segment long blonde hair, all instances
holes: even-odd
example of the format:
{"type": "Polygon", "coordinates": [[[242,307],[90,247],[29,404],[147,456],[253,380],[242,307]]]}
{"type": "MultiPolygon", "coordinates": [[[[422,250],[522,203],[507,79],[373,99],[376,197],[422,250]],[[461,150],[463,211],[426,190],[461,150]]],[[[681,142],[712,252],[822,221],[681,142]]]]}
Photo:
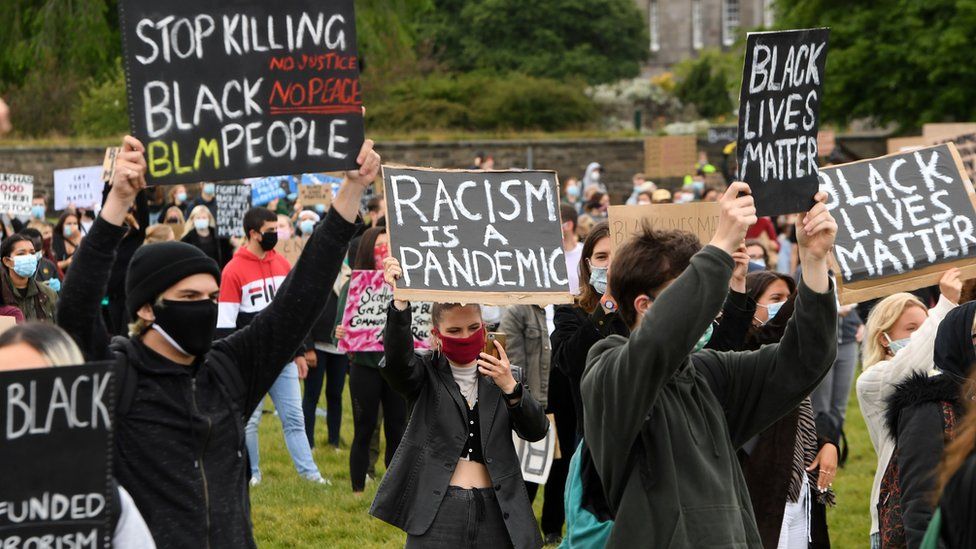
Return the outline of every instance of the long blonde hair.
{"type": "Polygon", "coordinates": [[[902,292],[887,297],[881,301],[872,309],[865,326],[865,335],[862,359],[862,365],[865,370],[887,358],[886,349],[879,340],[879,336],[892,328],[897,322],[903,313],[910,307],[918,307],[927,313],[928,309],[918,298],[911,294],[902,292]]]}
{"type": "Polygon", "coordinates": [[[192,209],[184,224],[183,235],[186,235],[195,230],[193,220],[198,213],[204,213],[208,216],[210,230],[215,233],[216,231],[216,221],[210,209],[205,205],[201,204],[192,209]]]}

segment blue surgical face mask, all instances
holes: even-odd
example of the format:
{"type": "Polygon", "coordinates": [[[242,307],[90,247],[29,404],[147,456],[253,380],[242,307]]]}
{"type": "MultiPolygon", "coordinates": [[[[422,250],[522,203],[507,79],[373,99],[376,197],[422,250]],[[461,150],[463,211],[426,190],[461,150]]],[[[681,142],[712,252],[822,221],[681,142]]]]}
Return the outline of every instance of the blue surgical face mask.
{"type": "Polygon", "coordinates": [[[906,347],[909,343],[911,338],[909,337],[904,338],[897,340],[892,341],[888,335],[884,334],[885,339],[888,341],[890,350],[893,355],[898,353],[898,352],[906,347]]]}
{"type": "Polygon", "coordinates": [[[711,338],[713,333],[714,327],[714,323],[710,323],[703,334],[698,341],[695,346],[693,352],[698,352],[702,350],[707,345],[711,338]]]}
{"type": "Polygon", "coordinates": [[[771,322],[785,304],[786,300],[781,302],[773,303],[765,306],[768,313],[768,317],[767,322],[771,322]]]}
{"type": "Polygon", "coordinates": [[[34,276],[37,268],[39,257],[37,254],[30,254],[28,255],[12,256],[13,264],[13,271],[21,277],[29,278],[34,276]]]}
{"type": "Polygon", "coordinates": [[[70,226],[64,226],[63,230],[63,234],[65,238],[69,238],[73,235],[74,229],[70,226]]]}
{"type": "Polygon", "coordinates": [[[590,283],[599,294],[604,295],[607,289],[607,277],[608,267],[594,267],[591,265],[590,283]]]}
{"type": "Polygon", "coordinates": [[[31,217],[35,219],[44,219],[46,212],[45,206],[41,205],[33,205],[31,209],[31,217]]]}
{"type": "Polygon", "coordinates": [[[193,219],[193,224],[195,229],[199,231],[205,230],[209,228],[209,219],[193,219]]]}
{"type": "Polygon", "coordinates": [[[751,272],[759,270],[766,270],[767,266],[764,262],[756,260],[750,260],[750,267],[749,271],[751,272]]]}
{"type": "Polygon", "coordinates": [[[203,188],[203,192],[206,194],[211,195],[215,194],[215,184],[211,183],[206,183],[203,188]]]}
{"type": "Polygon", "coordinates": [[[320,214],[324,214],[326,211],[326,206],[323,204],[316,204],[315,207],[316,212],[320,214]]]}
{"type": "Polygon", "coordinates": [[[300,222],[299,226],[300,230],[303,235],[309,235],[313,232],[314,228],[314,221],[308,219],[300,222]]]}
{"type": "Polygon", "coordinates": [[[61,281],[57,278],[52,278],[44,282],[53,290],[59,293],[61,289],[61,281]]]}
{"type": "Polygon", "coordinates": [[[176,194],[176,199],[181,202],[183,202],[187,200],[187,193],[185,192],[180,192],[176,194]]]}
{"type": "Polygon", "coordinates": [[[298,195],[297,193],[290,193],[287,195],[287,199],[290,201],[294,201],[297,199],[298,195]]]}
{"type": "Polygon", "coordinates": [[[579,187],[574,185],[566,189],[567,196],[575,198],[580,196],[580,191],[579,187]]]}

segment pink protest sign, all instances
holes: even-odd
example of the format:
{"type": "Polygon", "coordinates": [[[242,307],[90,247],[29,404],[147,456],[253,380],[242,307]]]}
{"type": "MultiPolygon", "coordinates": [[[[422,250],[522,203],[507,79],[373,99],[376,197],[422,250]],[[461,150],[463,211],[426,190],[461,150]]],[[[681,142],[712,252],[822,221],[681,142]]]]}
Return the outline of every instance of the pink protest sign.
{"type": "MultiPolygon", "coordinates": [[[[349,283],[348,293],[341,324],[346,330],[346,337],[340,340],[338,344],[339,350],[345,352],[380,352],[384,351],[383,340],[383,332],[386,321],[388,308],[393,298],[393,289],[385,283],[382,271],[353,271],[349,283]]],[[[429,350],[431,326],[431,303],[412,303],[413,334],[416,349],[429,350]]]]}

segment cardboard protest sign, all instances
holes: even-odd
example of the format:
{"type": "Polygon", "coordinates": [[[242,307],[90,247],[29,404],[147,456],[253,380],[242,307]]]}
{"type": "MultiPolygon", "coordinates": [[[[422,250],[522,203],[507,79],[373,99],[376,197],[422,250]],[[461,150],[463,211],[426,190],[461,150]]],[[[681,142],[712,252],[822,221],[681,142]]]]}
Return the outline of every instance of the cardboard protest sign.
{"type": "Polygon", "coordinates": [[[520,170],[483,172],[458,170],[445,171],[384,166],[383,170],[391,253],[401,264],[403,275],[395,290],[396,298],[411,301],[471,302],[495,305],[527,303],[540,305],[572,302],[562,246],[557,176],[554,172],[520,170]]]}
{"type": "Polygon", "coordinates": [[[736,149],[739,180],[750,184],[759,216],[770,216],[808,211],[813,205],[818,183],[817,170],[819,117],[829,28],[771,32],[749,33],[740,96],[738,141],[736,149]]]}
{"type": "Polygon", "coordinates": [[[725,145],[731,142],[736,141],[738,128],[734,126],[714,126],[707,129],[706,139],[709,144],[716,145],[725,145]]]}
{"type": "Polygon", "coordinates": [[[521,438],[513,431],[512,436],[524,480],[538,484],[546,484],[558,446],[557,435],[553,416],[547,415],[551,425],[545,437],[537,442],[530,442],[521,438]]]}
{"type": "Polygon", "coordinates": [[[717,230],[720,213],[720,205],[716,202],[697,202],[685,204],[662,204],[623,206],[611,206],[609,209],[610,245],[615,250],[622,245],[631,237],[639,233],[645,225],[657,230],[680,230],[696,234],[703,245],[708,244],[717,230]]]}
{"type": "Polygon", "coordinates": [[[31,212],[31,204],[33,197],[33,176],[18,174],[0,173],[0,213],[5,214],[12,214],[16,216],[28,216],[31,212]]]}
{"type": "Polygon", "coordinates": [[[110,463],[113,449],[114,392],[110,361],[79,366],[17,370],[0,373],[0,431],[0,465],[6,473],[0,491],[0,547],[109,547],[113,536],[114,490],[110,463]]]}
{"type": "Polygon", "coordinates": [[[286,240],[279,240],[275,248],[275,250],[278,254],[283,256],[291,265],[295,265],[301,254],[305,245],[305,240],[300,237],[293,237],[286,240]]]}
{"type": "Polygon", "coordinates": [[[100,206],[102,201],[102,191],[104,187],[104,181],[102,180],[103,166],[93,166],[89,167],[54,170],[54,210],[65,210],[70,203],[79,208],[95,208],[100,206]]]}
{"type": "Polygon", "coordinates": [[[838,233],[834,249],[841,304],[854,303],[935,284],[947,268],[960,266],[966,279],[976,276],[976,195],[952,143],[919,150],[820,169],[821,188],[830,194],[828,206],[838,223],[838,233]]]}
{"type": "Polygon", "coordinates": [[[955,146],[966,173],[971,181],[976,181],[976,133],[966,133],[968,134],[957,135],[947,139],[939,139],[929,144],[934,144],[953,143],[955,146]]]}
{"type": "Polygon", "coordinates": [[[251,202],[253,206],[263,206],[276,199],[284,198],[291,194],[297,195],[298,191],[296,182],[294,178],[290,176],[271,176],[273,177],[253,178],[245,179],[245,183],[251,186],[251,202]]]}
{"type": "Polygon", "coordinates": [[[16,325],[16,318],[12,316],[8,316],[0,315],[0,334],[16,325]]]}
{"type": "Polygon", "coordinates": [[[922,131],[923,138],[930,144],[936,144],[936,142],[943,142],[958,135],[976,132],[976,123],[970,122],[966,123],[929,123],[923,124],[922,131]]]}
{"type": "Polygon", "coordinates": [[[889,138],[887,141],[887,153],[892,154],[911,151],[931,145],[923,136],[906,136],[908,137],[889,138]]]}
{"type": "Polygon", "coordinates": [[[327,207],[331,206],[333,194],[331,185],[299,185],[299,200],[303,207],[314,206],[320,204],[327,207]]]}
{"type": "Polygon", "coordinates": [[[692,173],[698,158],[697,139],[695,135],[683,135],[679,136],[667,136],[647,137],[644,142],[645,162],[645,175],[650,178],[680,177],[692,173]]]}
{"type": "Polygon", "coordinates": [[[244,237],[243,222],[244,215],[251,206],[251,187],[246,184],[224,184],[215,186],[217,236],[221,238],[244,237]]]}
{"type": "Polygon", "coordinates": [[[122,148],[118,147],[107,147],[106,150],[102,166],[102,174],[101,178],[103,182],[110,182],[114,172],[118,155],[122,148]]]}
{"type": "Polygon", "coordinates": [[[131,132],[146,145],[149,184],[170,184],[225,180],[280,174],[353,169],[364,138],[354,0],[317,1],[313,0],[236,0],[232,2],[209,0],[121,0],[119,6],[131,132]]]}
{"type": "MultiPolygon", "coordinates": [[[[349,282],[348,294],[341,323],[346,330],[346,336],[337,343],[339,350],[345,352],[380,352],[384,351],[383,334],[390,304],[393,299],[393,290],[384,280],[382,270],[358,270],[352,272],[349,282]]],[[[433,304],[425,302],[411,302],[412,314],[412,330],[414,338],[414,348],[423,350],[430,349],[430,338],[432,326],[431,312],[433,304]]]]}

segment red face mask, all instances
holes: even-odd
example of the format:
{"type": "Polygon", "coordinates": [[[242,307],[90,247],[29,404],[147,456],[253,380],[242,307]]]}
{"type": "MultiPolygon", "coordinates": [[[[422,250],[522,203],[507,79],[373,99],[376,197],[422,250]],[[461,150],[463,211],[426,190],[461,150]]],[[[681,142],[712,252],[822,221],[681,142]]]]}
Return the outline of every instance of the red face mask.
{"type": "Polygon", "coordinates": [[[382,244],[374,246],[374,261],[375,269],[378,270],[383,269],[383,262],[385,258],[389,256],[389,248],[387,244],[382,244]]]}
{"type": "Polygon", "coordinates": [[[477,359],[484,348],[485,342],[485,329],[483,324],[477,331],[465,338],[448,337],[443,335],[435,328],[432,332],[439,338],[441,345],[441,352],[452,362],[456,364],[463,365],[469,364],[477,359]]]}

